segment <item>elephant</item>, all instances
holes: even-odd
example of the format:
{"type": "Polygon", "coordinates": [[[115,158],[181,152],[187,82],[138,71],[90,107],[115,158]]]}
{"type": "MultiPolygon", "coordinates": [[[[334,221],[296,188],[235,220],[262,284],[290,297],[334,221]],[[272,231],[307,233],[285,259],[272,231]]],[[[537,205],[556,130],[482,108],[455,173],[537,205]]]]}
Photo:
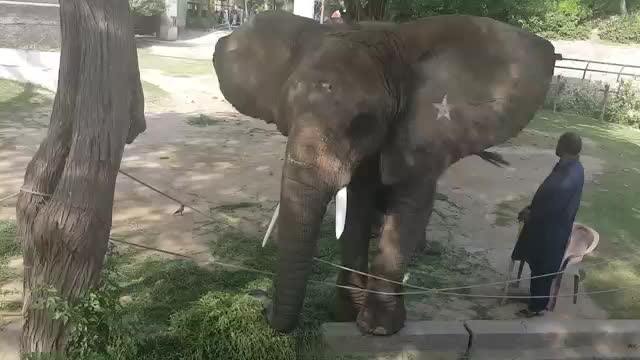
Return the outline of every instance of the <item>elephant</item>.
{"type": "Polygon", "coordinates": [[[240,113],[274,124],[287,139],[281,181],[277,239],[278,245],[273,300],[264,312],[272,329],[285,333],[296,329],[304,301],[306,282],[319,236],[319,229],[328,204],[337,193],[345,200],[344,229],[339,233],[341,262],[344,267],[372,274],[375,278],[342,269],[338,275],[338,316],[340,321],[354,321],[364,334],[391,335],[403,328],[406,318],[402,279],[411,256],[424,235],[427,216],[433,205],[437,181],[449,166],[468,156],[478,155],[489,161],[496,160],[487,149],[505,142],[519,133],[531,120],[543,102],[550,85],[555,65],[554,47],[550,42],[525,30],[488,18],[463,15],[439,15],[401,24],[375,23],[328,25],[281,11],[268,11],[255,16],[232,33],[218,40],[212,60],[222,94],[240,113]],[[368,257],[369,240],[376,210],[382,206],[384,214],[378,248],[370,263],[368,257]]]}

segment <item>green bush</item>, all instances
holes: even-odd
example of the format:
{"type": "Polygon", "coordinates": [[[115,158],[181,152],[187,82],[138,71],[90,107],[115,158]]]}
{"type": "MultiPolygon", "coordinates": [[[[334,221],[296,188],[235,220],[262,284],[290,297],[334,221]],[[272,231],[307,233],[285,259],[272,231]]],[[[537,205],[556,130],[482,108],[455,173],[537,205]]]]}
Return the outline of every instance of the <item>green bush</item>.
{"type": "Polygon", "coordinates": [[[0,259],[3,259],[7,257],[19,255],[21,253],[21,249],[20,244],[16,241],[16,225],[14,221],[0,220],[0,259]]]}
{"type": "Polygon", "coordinates": [[[556,111],[591,117],[599,117],[603,96],[603,91],[604,85],[601,81],[594,82],[588,81],[572,84],[562,81],[562,89],[559,96],[557,94],[557,85],[550,90],[549,95],[545,103],[545,108],[552,108],[555,100],[556,111]]]}
{"type": "Polygon", "coordinates": [[[533,32],[538,33],[548,38],[583,39],[588,38],[590,30],[588,24],[593,15],[592,5],[583,0],[488,0],[484,1],[470,0],[449,1],[445,0],[391,0],[389,6],[390,17],[396,21],[402,21],[429,16],[448,14],[465,14],[488,17],[501,21],[521,26],[533,32]]]}
{"type": "Polygon", "coordinates": [[[640,129],[640,92],[633,86],[631,82],[625,82],[621,87],[619,93],[610,100],[605,115],[605,119],[610,122],[632,126],[640,129]]]}
{"type": "Polygon", "coordinates": [[[582,1],[576,0],[562,0],[555,3],[548,3],[532,10],[530,14],[518,18],[517,22],[524,28],[530,31],[550,39],[585,39],[589,37],[590,29],[588,25],[588,21],[592,15],[592,10],[584,5],[582,1]]]}
{"type": "Polygon", "coordinates": [[[640,43],[640,14],[634,14],[634,15],[623,17],[619,16],[613,17],[601,23],[599,27],[599,34],[601,38],[607,40],[619,43],[640,43]]]}
{"type": "MultiPolygon", "coordinates": [[[[136,333],[133,319],[125,319],[123,307],[120,301],[122,276],[116,271],[115,262],[108,258],[103,271],[102,282],[98,288],[89,290],[86,294],[72,304],[61,298],[54,289],[41,289],[41,299],[35,304],[36,308],[42,308],[47,310],[52,318],[70,324],[70,329],[65,358],[73,360],[126,360],[134,358],[135,352],[134,334],[136,333]]],[[[31,357],[35,359],[41,359],[41,357],[31,357]]]]}
{"type": "MultiPolygon", "coordinates": [[[[564,80],[562,83],[562,89],[559,96],[557,96],[557,85],[554,85],[549,92],[545,102],[544,107],[551,110],[555,101],[557,111],[596,118],[600,118],[602,107],[604,85],[601,81],[595,82],[585,81],[584,83],[572,84],[568,84],[564,80]]],[[[609,122],[624,125],[640,128],[640,91],[630,82],[624,82],[620,87],[619,91],[612,87],[609,94],[609,98],[605,114],[605,120],[609,122]]]]}
{"type": "Polygon", "coordinates": [[[133,15],[144,16],[151,16],[160,15],[164,13],[166,9],[164,0],[129,0],[130,11],[133,15]]]}
{"type": "Polygon", "coordinates": [[[170,331],[175,338],[180,340],[185,350],[181,357],[185,359],[216,359],[239,360],[250,359],[261,360],[292,359],[296,358],[295,347],[295,338],[279,335],[267,325],[261,313],[261,306],[260,302],[246,294],[237,294],[218,292],[209,293],[201,298],[190,308],[174,314],[171,319],[170,331]]]}
{"type": "MultiPolygon", "coordinates": [[[[21,255],[21,247],[16,238],[16,226],[15,221],[4,220],[0,220],[0,284],[2,282],[16,277],[17,275],[14,271],[7,266],[8,260],[10,257],[21,255]]],[[[0,303],[0,307],[2,307],[3,303],[0,303]]]]}

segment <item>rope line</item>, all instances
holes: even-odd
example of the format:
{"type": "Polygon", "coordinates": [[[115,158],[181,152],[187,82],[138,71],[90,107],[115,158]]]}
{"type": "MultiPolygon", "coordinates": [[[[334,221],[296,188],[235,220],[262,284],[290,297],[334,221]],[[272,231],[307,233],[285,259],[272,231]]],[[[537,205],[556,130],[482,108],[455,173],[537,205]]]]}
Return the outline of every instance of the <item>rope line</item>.
{"type": "MultiPolygon", "coordinates": [[[[483,287],[502,285],[551,276],[554,275],[565,274],[568,270],[554,272],[546,273],[541,275],[526,277],[518,279],[505,280],[487,283],[438,289],[444,291],[464,290],[483,287]]],[[[420,290],[434,290],[430,288],[426,288],[415,285],[395,281],[383,278],[340,265],[318,258],[313,259],[337,268],[365,276],[393,283],[420,290]]],[[[583,265],[581,265],[581,268],[589,268],[609,263],[623,259],[631,258],[640,255],[640,251],[620,256],[614,259],[610,259],[583,265]]]]}
{"type": "MultiPolygon", "coordinates": [[[[544,274],[517,279],[505,280],[487,283],[440,289],[444,291],[465,290],[482,287],[501,285],[540,278],[555,275],[564,274],[567,270],[544,274]]],[[[434,289],[427,288],[388,279],[340,265],[321,259],[314,257],[314,260],[331,266],[340,269],[383,281],[419,290],[428,291],[433,291],[434,289]]],[[[121,173],[135,181],[168,198],[197,212],[210,220],[215,221],[212,217],[208,216],[200,211],[184,204],[183,202],[155,188],[143,181],[119,169],[121,173]]],[[[581,268],[588,268],[622,259],[629,258],[640,255],[640,251],[634,253],[621,256],[616,259],[611,259],[589,264],[582,265],[581,268]]]]}
{"type": "MultiPolygon", "coordinates": [[[[623,291],[640,287],[640,283],[625,287],[589,292],[585,292],[574,294],[561,294],[554,296],[514,296],[494,295],[472,294],[452,292],[458,290],[465,290],[482,287],[507,284],[565,273],[567,270],[519,279],[506,280],[480,284],[434,289],[396,281],[343,266],[314,256],[312,260],[343,270],[409,288],[421,291],[391,292],[383,292],[314,280],[308,281],[345,289],[390,296],[437,294],[451,296],[474,298],[485,298],[500,299],[505,298],[518,299],[566,297],[571,297],[577,295],[593,295],[623,291]]],[[[208,219],[215,221],[212,217],[193,207],[137,178],[122,170],[118,171],[136,182],[177,203],[192,210],[208,219]]],[[[110,237],[111,241],[187,259],[196,260],[194,257],[161,249],[146,246],[110,237]]],[[[272,276],[276,275],[274,273],[211,260],[207,263],[272,276]]],[[[581,268],[591,267],[634,256],[640,255],[640,251],[613,259],[585,265],[581,268]]],[[[47,197],[52,195],[21,188],[21,192],[47,197]]],[[[18,192],[7,197],[0,199],[0,203],[20,194],[18,192]]]]}
{"type": "Polygon", "coordinates": [[[150,185],[130,174],[120,169],[118,172],[128,177],[134,181],[170,199],[174,201],[180,205],[190,209],[195,212],[209,219],[214,220],[214,219],[199,210],[172,196],[150,185]]]}
{"type": "MultiPolygon", "coordinates": [[[[188,259],[196,261],[198,260],[195,257],[166,250],[158,249],[139,244],[133,243],[119,239],[117,239],[110,237],[109,239],[114,242],[121,243],[136,247],[167,254],[188,259]]],[[[209,260],[208,263],[219,265],[225,267],[233,268],[250,272],[258,273],[271,276],[274,276],[275,274],[271,272],[250,268],[244,266],[225,263],[217,261],[213,261],[209,260]]]]}
{"type": "Polygon", "coordinates": [[[12,194],[8,196],[1,198],[0,199],[0,203],[1,203],[15,197],[19,195],[19,192],[12,194]]]}
{"type": "MultiPolygon", "coordinates": [[[[448,296],[473,298],[510,299],[552,298],[558,298],[571,297],[580,295],[585,296],[619,292],[633,289],[640,288],[640,283],[635,284],[625,287],[615,288],[597,291],[585,292],[579,292],[575,294],[563,294],[544,296],[540,296],[516,295],[512,296],[496,295],[471,294],[452,292],[446,291],[450,288],[436,289],[427,289],[422,291],[390,292],[378,291],[337,284],[310,279],[309,282],[327,286],[359,291],[381,295],[392,296],[402,296],[423,295],[432,294],[448,296]]],[[[191,256],[133,243],[118,239],[110,238],[111,241],[122,243],[136,247],[176,256],[193,260],[198,260],[191,256]]],[[[222,262],[210,259],[207,263],[246,271],[275,277],[275,273],[237,265],[222,262]]],[[[322,262],[328,263],[323,260],[322,262]]]]}
{"type": "Polygon", "coordinates": [[[28,193],[29,194],[36,195],[44,197],[52,197],[52,194],[48,194],[28,189],[22,188],[21,187],[20,192],[28,193]]]}

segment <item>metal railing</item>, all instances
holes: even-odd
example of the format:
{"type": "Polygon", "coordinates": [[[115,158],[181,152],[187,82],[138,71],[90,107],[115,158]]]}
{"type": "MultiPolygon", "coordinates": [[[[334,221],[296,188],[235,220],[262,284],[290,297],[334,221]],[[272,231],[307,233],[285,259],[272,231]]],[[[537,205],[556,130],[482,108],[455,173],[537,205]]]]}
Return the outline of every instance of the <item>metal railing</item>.
{"type": "Polygon", "coordinates": [[[584,67],[556,65],[554,68],[578,71],[582,71],[582,79],[584,81],[588,72],[602,73],[607,74],[616,75],[616,81],[618,82],[622,76],[627,76],[631,77],[635,80],[640,79],[640,65],[636,65],[617,63],[571,58],[565,58],[560,54],[556,54],[557,61],[566,62],[572,62],[585,63],[584,67]],[[615,67],[619,67],[618,71],[590,68],[591,64],[598,65],[603,65],[615,67]],[[639,69],[638,73],[625,72],[625,69],[639,69]]]}

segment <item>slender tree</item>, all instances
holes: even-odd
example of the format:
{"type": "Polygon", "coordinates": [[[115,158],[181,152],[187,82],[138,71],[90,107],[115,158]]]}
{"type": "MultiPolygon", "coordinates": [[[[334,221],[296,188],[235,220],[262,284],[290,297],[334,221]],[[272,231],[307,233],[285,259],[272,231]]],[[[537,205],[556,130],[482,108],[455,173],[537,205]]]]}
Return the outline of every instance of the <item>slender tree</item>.
{"type": "Polygon", "coordinates": [[[47,311],[35,306],[42,296],[40,289],[54,288],[60,297],[72,302],[98,283],[110,234],[115,183],[125,144],[130,143],[147,128],[144,117],[144,99],[140,79],[134,35],[127,0],[60,0],[61,33],[62,37],[59,79],[48,132],[26,170],[22,195],[18,198],[17,211],[19,236],[23,243],[24,261],[24,321],[21,345],[22,353],[62,353],[65,349],[68,324],[53,319],[47,311]]]}
{"type": "Polygon", "coordinates": [[[626,0],[620,0],[620,11],[621,15],[626,16],[628,15],[627,5],[626,0]]]}

